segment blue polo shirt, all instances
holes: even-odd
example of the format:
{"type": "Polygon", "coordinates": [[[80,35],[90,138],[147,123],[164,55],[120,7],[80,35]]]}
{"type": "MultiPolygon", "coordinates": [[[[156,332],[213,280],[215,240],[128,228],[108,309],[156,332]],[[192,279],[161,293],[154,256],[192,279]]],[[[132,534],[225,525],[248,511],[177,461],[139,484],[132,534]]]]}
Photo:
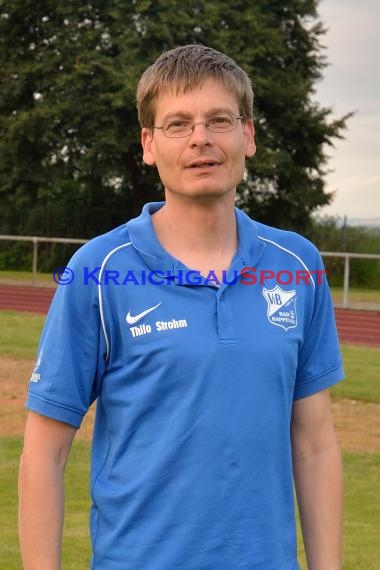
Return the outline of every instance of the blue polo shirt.
{"type": "Polygon", "coordinates": [[[72,284],[58,287],[41,338],[37,362],[31,380],[27,405],[31,410],[77,427],[93,401],[98,401],[92,450],[91,481],[92,510],[90,520],[93,553],[92,570],[297,570],[290,432],[292,404],[295,399],[307,397],[338,382],[343,376],[332,303],[319,253],[313,245],[299,235],[258,224],[236,209],[239,246],[229,269],[218,282],[213,270],[203,277],[166,253],[156,238],[149,216],[163,204],[147,204],[139,217],[118,228],[85,244],[68,264],[74,275],[72,284]]]}

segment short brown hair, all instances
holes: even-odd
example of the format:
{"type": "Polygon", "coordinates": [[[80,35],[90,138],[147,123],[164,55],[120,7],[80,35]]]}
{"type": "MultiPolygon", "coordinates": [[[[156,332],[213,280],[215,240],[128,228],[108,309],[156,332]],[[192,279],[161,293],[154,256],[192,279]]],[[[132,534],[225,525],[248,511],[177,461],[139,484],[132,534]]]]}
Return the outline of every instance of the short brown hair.
{"type": "Polygon", "coordinates": [[[143,73],[137,88],[137,102],[138,116],[141,127],[153,127],[155,117],[155,102],[158,96],[169,88],[174,87],[177,93],[189,91],[202,83],[205,79],[212,78],[218,80],[235,95],[239,106],[239,111],[245,119],[252,118],[253,108],[253,92],[251,82],[247,74],[238,66],[234,60],[224,54],[209,47],[198,44],[177,47],[164,53],[143,73]]]}

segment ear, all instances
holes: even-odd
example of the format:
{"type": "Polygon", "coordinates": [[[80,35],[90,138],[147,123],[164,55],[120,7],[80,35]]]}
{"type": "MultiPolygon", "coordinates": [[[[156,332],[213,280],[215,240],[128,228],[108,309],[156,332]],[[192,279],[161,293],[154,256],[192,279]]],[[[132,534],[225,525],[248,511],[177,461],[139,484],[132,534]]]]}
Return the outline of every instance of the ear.
{"type": "Polygon", "coordinates": [[[144,127],[141,132],[141,142],[143,150],[143,160],[147,165],[152,166],[156,163],[154,151],[153,148],[154,144],[153,137],[153,130],[148,128],[144,127]]]}
{"type": "Polygon", "coordinates": [[[251,119],[244,121],[243,128],[243,132],[246,140],[245,155],[248,158],[253,156],[256,152],[256,147],[254,138],[255,134],[255,131],[253,123],[251,119]]]}

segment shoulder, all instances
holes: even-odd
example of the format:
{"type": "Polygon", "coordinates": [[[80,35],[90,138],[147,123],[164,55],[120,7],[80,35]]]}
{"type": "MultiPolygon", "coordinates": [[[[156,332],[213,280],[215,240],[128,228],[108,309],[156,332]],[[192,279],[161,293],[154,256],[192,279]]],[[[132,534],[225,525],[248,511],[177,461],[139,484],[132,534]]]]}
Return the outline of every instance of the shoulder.
{"type": "Polygon", "coordinates": [[[257,225],[257,238],[268,247],[283,252],[284,255],[292,256],[306,262],[315,262],[321,258],[320,253],[316,246],[309,240],[303,236],[295,232],[276,228],[257,222],[254,223],[257,225]]]}

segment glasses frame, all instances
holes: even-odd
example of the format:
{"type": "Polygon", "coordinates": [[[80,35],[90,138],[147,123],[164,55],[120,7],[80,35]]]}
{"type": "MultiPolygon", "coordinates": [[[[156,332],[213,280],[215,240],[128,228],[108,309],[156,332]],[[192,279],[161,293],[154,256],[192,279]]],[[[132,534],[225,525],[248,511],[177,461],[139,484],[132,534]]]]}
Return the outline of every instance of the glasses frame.
{"type": "Polygon", "coordinates": [[[234,131],[237,128],[239,120],[243,121],[244,117],[243,115],[237,116],[231,115],[231,117],[235,119],[236,123],[234,127],[230,129],[222,131],[213,131],[209,126],[209,122],[214,116],[214,115],[203,121],[193,122],[191,128],[191,132],[185,134],[177,135],[168,135],[165,131],[165,125],[157,126],[154,125],[150,128],[162,130],[163,134],[168,138],[183,138],[191,136],[194,132],[196,126],[200,125],[204,125],[206,129],[210,132],[214,134],[222,134],[234,131]]]}

